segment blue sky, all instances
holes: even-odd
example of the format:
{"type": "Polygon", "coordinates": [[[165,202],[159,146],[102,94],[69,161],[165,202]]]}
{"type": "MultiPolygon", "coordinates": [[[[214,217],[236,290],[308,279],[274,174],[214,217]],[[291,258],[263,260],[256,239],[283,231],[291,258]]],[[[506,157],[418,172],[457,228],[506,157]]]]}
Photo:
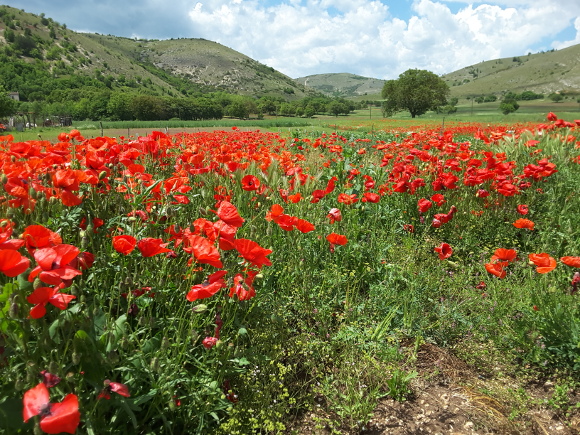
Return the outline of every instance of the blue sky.
{"type": "Polygon", "coordinates": [[[314,74],[347,72],[375,78],[390,79],[411,68],[427,69],[437,74],[444,74],[482,61],[562,48],[580,43],[580,0],[251,0],[14,0],[3,3],[36,14],[43,13],[73,30],[149,39],[188,38],[202,38],[218,42],[295,78],[314,74]]]}

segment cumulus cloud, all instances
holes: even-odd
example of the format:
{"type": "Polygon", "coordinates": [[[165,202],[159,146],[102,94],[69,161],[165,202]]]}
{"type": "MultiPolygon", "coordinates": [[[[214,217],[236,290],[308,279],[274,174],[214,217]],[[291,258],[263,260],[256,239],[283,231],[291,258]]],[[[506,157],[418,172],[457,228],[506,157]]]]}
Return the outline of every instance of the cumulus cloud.
{"type": "Polygon", "coordinates": [[[195,28],[210,39],[240,51],[293,77],[330,72],[350,72],[381,78],[394,78],[409,68],[429,69],[435,73],[442,74],[483,60],[524,54],[569,26],[574,14],[580,13],[573,0],[568,0],[568,9],[564,13],[561,1],[507,0],[503,1],[457,2],[426,0],[415,0],[412,5],[412,16],[406,21],[393,15],[387,2],[364,0],[299,0],[266,6],[255,0],[242,1],[213,0],[199,3],[190,11],[189,16],[195,28]]]}
{"type": "Polygon", "coordinates": [[[485,60],[518,55],[580,43],[580,2],[575,0],[411,0],[404,1],[378,0],[173,0],[145,0],[138,2],[127,0],[78,0],[72,8],[66,0],[14,0],[7,3],[37,13],[43,12],[73,29],[112,34],[119,36],[162,39],[184,37],[199,37],[221,43],[272,67],[294,78],[312,74],[334,72],[349,72],[376,78],[394,78],[409,68],[428,69],[440,75],[485,60]]]}

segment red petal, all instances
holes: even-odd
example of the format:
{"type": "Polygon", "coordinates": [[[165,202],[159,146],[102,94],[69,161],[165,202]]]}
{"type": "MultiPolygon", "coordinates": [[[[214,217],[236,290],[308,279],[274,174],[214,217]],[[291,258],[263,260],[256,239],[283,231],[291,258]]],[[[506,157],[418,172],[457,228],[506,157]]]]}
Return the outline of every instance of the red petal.
{"type": "Polygon", "coordinates": [[[42,408],[49,404],[49,395],[48,388],[43,384],[45,383],[40,383],[35,387],[29,390],[24,393],[23,402],[23,418],[24,422],[28,421],[32,417],[37,415],[41,412],[42,408]]]}
{"type": "Polygon", "coordinates": [[[78,410],[78,398],[75,394],[70,394],[65,397],[61,403],[56,403],[52,405],[49,415],[41,419],[40,424],[40,428],[45,432],[49,434],[58,434],[62,432],[74,434],[80,422],[80,413],[78,410]]]}
{"type": "Polygon", "coordinates": [[[53,266],[54,261],[57,259],[58,255],[54,248],[45,248],[39,249],[34,252],[34,257],[38,265],[44,270],[51,270],[53,266]]]}

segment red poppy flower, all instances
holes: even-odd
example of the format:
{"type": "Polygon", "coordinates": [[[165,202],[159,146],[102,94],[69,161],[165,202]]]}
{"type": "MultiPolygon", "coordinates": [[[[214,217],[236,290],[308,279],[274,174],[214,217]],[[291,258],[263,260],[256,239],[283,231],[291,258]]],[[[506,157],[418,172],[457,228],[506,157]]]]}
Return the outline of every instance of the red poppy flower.
{"type": "Polygon", "coordinates": [[[43,384],[47,386],[45,387],[51,388],[55,386],[60,383],[61,379],[61,378],[56,375],[53,374],[46,371],[47,370],[42,370],[40,373],[42,380],[43,384]]]}
{"type": "Polygon", "coordinates": [[[234,242],[234,247],[245,260],[257,267],[260,268],[264,265],[271,266],[272,264],[271,262],[266,256],[272,253],[272,250],[261,247],[257,242],[247,239],[236,239],[234,242]]]}
{"type": "Polygon", "coordinates": [[[49,303],[62,310],[67,309],[68,305],[76,296],[63,293],[60,293],[58,288],[44,287],[38,287],[32,294],[27,297],[28,302],[35,305],[30,312],[30,316],[35,319],[42,318],[46,313],[46,304],[49,303]]]}
{"type": "Polygon", "coordinates": [[[215,337],[207,337],[202,341],[202,345],[207,349],[211,349],[212,348],[218,343],[219,339],[215,337]]]}
{"type": "Polygon", "coordinates": [[[443,205],[446,201],[446,200],[443,194],[438,193],[433,195],[432,195],[430,199],[438,205],[436,206],[440,206],[443,205]]]}
{"type": "Polygon", "coordinates": [[[124,397],[130,397],[129,388],[124,384],[110,381],[107,378],[104,382],[105,388],[98,394],[97,399],[103,399],[110,400],[110,392],[114,392],[124,397]]]}
{"type": "Polygon", "coordinates": [[[557,264],[556,260],[550,256],[546,253],[534,254],[536,253],[532,253],[528,255],[529,260],[537,266],[535,270],[539,273],[547,273],[551,271],[556,268],[557,264]]]}
{"type": "Polygon", "coordinates": [[[41,225],[31,225],[26,227],[22,235],[22,238],[25,242],[27,249],[31,250],[35,248],[41,248],[49,246],[54,246],[62,243],[62,239],[60,235],[41,225]]]}
{"type": "Polygon", "coordinates": [[[571,267],[580,268],[580,256],[567,256],[559,258],[561,259],[559,260],[566,265],[571,267]]]}
{"type": "Polygon", "coordinates": [[[4,274],[9,277],[15,277],[27,270],[30,264],[30,260],[22,255],[17,251],[12,249],[2,249],[0,252],[0,271],[4,274]]]}
{"type": "Polygon", "coordinates": [[[248,191],[254,191],[258,189],[260,185],[260,181],[259,180],[256,176],[252,175],[247,175],[242,178],[241,182],[241,186],[243,190],[248,191]]]}
{"type": "Polygon", "coordinates": [[[205,282],[192,286],[186,297],[188,301],[192,302],[196,300],[208,298],[212,296],[217,293],[220,289],[226,287],[226,284],[223,278],[228,272],[223,270],[211,274],[205,282]]]}
{"type": "Polygon", "coordinates": [[[509,263],[505,262],[497,262],[495,263],[487,263],[484,265],[487,272],[496,276],[501,279],[501,278],[505,278],[506,274],[507,274],[504,268],[509,263]]]}
{"type": "Polygon", "coordinates": [[[298,203],[302,198],[302,196],[300,192],[292,195],[290,195],[288,197],[288,201],[290,201],[292,203],[298,203]]]}
{"type": "Polygon", "coordinates": [[[326,236],[327,241],[333,245],[342,245],[340,246],[346,245],[348,241],[346,237],[346,236],[334,233],[330,234],[326,236]]]}
{"type": "Polygon", "coordinates": [[[315,230],[315,226],[313,224],[306,220],[302,219],[296,219],[295,226],[301,233],[307,233],[315,230]]]}
{"type": "Polygon", "coordinates": [[[519,214],[523,215],[527,215],[529,211],[528,206],[524,204],[519,204],[516,209],[519,214]]]}
{"type": "Polygon", "coordinates": [[[137,248],[141,253],[143,257],[151,257],[162,253],[171,252],[171,250],[166,247],[169,243],[163,243],[163,240],[159,238],[154,238],[148,237],[142,239],[137,242],[137,248]]]}
{"type": "Polygon", "coordinates": [[[554,112],[549,112],[547,115],[547,120],[550,121],[556,121],[558,119],[556,114],[552,113],[554,112]]]}
{"type": "Polygon", "coordinates": [[[126,255],[130,254],[134,249],[137,243],[135,237],[128,235],[120,235],[118,236],[114,236],[112,240],[113,248],[119,253],[126,255]]]}
{"type": "Polygon", "coordinates": [[[350,205],[355,203],[358,202],[358,198],[357,198],[356,194],[352,194],[340,193],[338,196],[337,201],[346,205],[350,205]]]}
{"type": "Polygon", "coordinates": [[[380,195],[376,193],[372,192],[364,192],[361,201],[366,203],[367,202],[374,203],[378,203],[380,200],[380,195]]]}
{"type": "Polygon", "coordinates": [[[440,260],[443,260],[448,258],[452,255],[453,251],[450,245],[446,243],[443,243],[439,246],[434,248],[434,252],[437,252],[440,260]]]}
{"type": "Polygon", "coordinates": [[[422,198],[418,200],[418,204],[417,204],[420,215],[428,211],[432,206],[432,202],[427,199],[423,198],[422,198]]]}
{"type": "Polygon", "coordinates": [[[28,280],[31,282],[38,276],[41,281],[47,284],[58,286],[62,288],[67,287],[71,285],[71,280],[75,277],[83,273],[70,264],[76,259],[80,252],[78,248],[72,245],[65,244],[61,244],[54,247],[48,247],[36,250],[33,254],[38,266],[34,268],[28,276],[28,280]]]}
{"type": "Polygon", "coordinates": [[[513,223],[514,227],[521,229],[526,229],[533,230],[535,225],[533,221],[527,219],[521,218],[519,219],[518,219],[513,223]]]}
{"type": "Polygon", "coordinates": [[[187,245],[183,250],[189,253],[192,253],[198,263],[207,264],[211,265],[217,268],[222,268],[223,265],[220,259],[220,254],[215,245],[214,245],[207,239],[197,235],[192,235],[187,238],[187,245]]]}
{"type": "Polygon", "coordinates": [[[230,288],[229,296],[232,297],[236,295],[240,301],[248,300],[255,296],[256,294],[253,284],[254,279],[257,274],[258,273],[254,271],[250,271],[246,277],[241,274],[236,274],[234,278],[234,286],[230,288]]]}
{"type": "Polygon", "coordinates": [[[245,220],[240,216],[237,209],[234,205],[229,202],[224,200],[220,202],[217,212],[218,217],[227,224],[238,228],[242,226],[245,220]]]}
{"type": "Polygon", "coordinates": [[[44,383],[41,383],[24,393],[23,402],[23,418],[24,422],[37,415],[40,415],[40,426],[41,430],[49,434],[57,434],[62,432],[74,434],[80,422],[80,413],[78,410],[78,397],[73,394],[69,394],[59,403],[49,403],[49,390],[44,383]]]}
{"type": "Polygon", "coordinates": [[[492,263],[498,261],[496,260],[511,262],[515,261],[517,254],[516,250],[512,249],[498,248],[494,253],[491,258],[492,263]]]}
{"type": "Polygon", "coordinates": [[[333,224],[335,222],[339,222],[342,220],[342,216],[341,211],[337,208],[332,208],[327,215],[327,217],[330,221],[330,224],[333,224]]]}
{"type": "Polygon", "coordinates": [[[237,228],[222,221],[219,220],[213,224],[219,236],[219,248],[222,250],[234,250],[234,241],[237,230],[237,228]]]}

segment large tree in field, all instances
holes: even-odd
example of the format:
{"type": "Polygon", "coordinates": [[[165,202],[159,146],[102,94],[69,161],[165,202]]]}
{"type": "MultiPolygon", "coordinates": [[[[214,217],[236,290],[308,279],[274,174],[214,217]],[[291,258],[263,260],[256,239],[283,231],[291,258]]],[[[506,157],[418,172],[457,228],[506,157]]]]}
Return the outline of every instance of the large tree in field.
{"type": "Polygon", "coordinates": [[[407,110],[410,112],[412,118],[425,113],[429,110],[433,110],[440,106],[445,105],[450,91],[448,85],[439,77],[435,74],[426,70],[410,69],[401,74],[397,80],[392,80],[386,81],[382,90],[382,97],[385,99],[383,107],[386,116],[390,116],[398,111],[407,110]]]}

